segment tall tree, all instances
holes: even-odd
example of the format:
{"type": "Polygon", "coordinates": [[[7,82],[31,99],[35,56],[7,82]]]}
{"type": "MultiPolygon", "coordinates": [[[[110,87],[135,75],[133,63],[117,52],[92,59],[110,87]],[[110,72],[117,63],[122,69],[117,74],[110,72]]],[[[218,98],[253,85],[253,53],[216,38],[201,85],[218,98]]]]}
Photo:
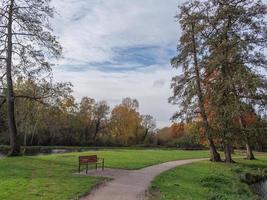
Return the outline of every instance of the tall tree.
{"type": "Polygon", "coordinates": [[[58,57],[61,53],[61,47],[54,36],[52,34],[52,30],[49,25],[49,18],[53,17],[54,10],[49,6],[50,0],[3,0],[0,4],[1,9],[0,10],[0,28],[1,38],[0,42],[1,50],[0,55],[2,60],[4,60],[6,73],[5,72],[7,89],[6,97],[8,117],[8,125],[10,137],[10,142],[11,148],[10,155],[16,155],[20,154],[20,149],[14,111],[14,95],[13,82],[14,78],[19,77],[44,78],[41,73],[46,72],[50,73],[51,65],[47,62],[46,58],[51,59],[51,56],[58,57]]]}
{"type": "Polygon", "coordinates": [[[206,42],[207,38],[203,36],[205,31],[205,26],[203,23],[205,8],[203,4],[197,1],[193,2],[187,2],[180,7],[180,15],[176,17],[178,18],[182,29],[182,35],[178,47],[178,55],[172,59],[171,63],[174,68],[182,66],[183,70],[182,75],[174,77],[172,80],[173,96],[169,98],[170,103],[178,104],[182,108],[173,118],[196,118],[197,113],[199,113],[202,119],[210,149],[210,157],[211,161],[221,161],[220,156],[216,149],[212,135],[211,127],[208,120],[207,113],[205,109],[205,93],[203,85],[203,69],[202,60],[204,59],[206,50],[206,42]]]}
{"type": "MultiPolygon", "coordinates": [[[[239,118],[241,133],[244,128],[244,124],[242,118],[242,114],[248,111],[247,106],[260,107],[266,107],[266,88],[267,82],[266,77],[262,75],[262,69],[266,68],[266,59],[263,51],[266,46],[267,37],[266,30],[266,6],[260,1],[245,1],[234,0],[230,1],[222,0],[214,0],[209,8],[209,14],[207,22],[208,26],[213,27],[214,31],[209,36],[208,48],[210,53],[207,59],[208,60],[206,72],[211,73],[217,72],[209,84],[210,93],[210,105],[216,105],[217,119],[217,124],[219,125],[224,141],[226,162],[232,162],[230,145],[234,134],[236,134],[233,127],[233,117],[238,116],[239,118]]],[[[245,134],[243,138],[246,143],[248,160],[254,158],[251,149],[250,138],[245,134]]]]}

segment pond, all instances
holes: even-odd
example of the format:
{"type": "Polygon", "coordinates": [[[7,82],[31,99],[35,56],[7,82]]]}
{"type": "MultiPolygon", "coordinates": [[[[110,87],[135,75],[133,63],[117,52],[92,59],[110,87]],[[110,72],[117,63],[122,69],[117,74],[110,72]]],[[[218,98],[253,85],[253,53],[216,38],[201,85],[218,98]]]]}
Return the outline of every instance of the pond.
{"type": "MultiPolygon", "coordinates": [[[[32,147],[34,148],[26,148],[22,150],[23,154],[27,156],[45,155],[54,154],[58,154],[74,152],[95,151],[100,150],[97,148],[82,148],[84,147],[78,148],[45,148],[47,147],[38,148],[32,147]]],[[[0,158],[8,154],[9,149],[0,149],[0,158]]]]}
{"type": "Polygon", "coordinates": [[[257,194],[262,197],[266,200],[267,200],[267,180],[263,181],[262,181],[251,185],[253,191],[257,194]]]}

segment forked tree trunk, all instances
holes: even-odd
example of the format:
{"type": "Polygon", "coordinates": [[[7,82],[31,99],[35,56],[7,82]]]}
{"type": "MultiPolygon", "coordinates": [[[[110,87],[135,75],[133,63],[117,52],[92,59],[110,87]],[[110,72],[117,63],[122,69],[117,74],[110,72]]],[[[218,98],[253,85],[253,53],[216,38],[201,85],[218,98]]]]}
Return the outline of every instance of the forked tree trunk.
{"type": "Polygon", "coordinates": [[[196,78],[197,90],[198,102],[200,110],[200,112],[204,125],[204,126],[206,133],[206,138],[208,139],[210,151],[210,160],[214,162],[219,162],[221,161],[220,154],[217,152],[216,147],[212,138],[211,133],[211,129],[209,124],[207,115],[205,109],[204,104],[204,100],[203,93],[201,85],[201,79],[199,69],[199,67],[197,55],[197,51],[195,37],[194,24],[192,24],[192,37],[193,49],[194,67],[196,78]]]}
{"type": "MultiPolygon", "coordinates": [[[[245,133],[242,135],[244,135],[246,143],[246,159],[251,160],[255,160],[255,159],[252,149],[250,142],[249,136],[245,133]]],[[[239,117],[239,121],[241,129],[244,129],[244,123],[241,116],[239,117]]]]}
{"type": "Polygon", "coordinates": [[[253,153],[252,148],[249,141],[249,138],[247,138],[246,147],[246,159],[251,160],[255,160],[255,158],[253,153]]]}
{"type": "Polygon", "coordinates": [[[217,152],[215,145],[212,139],[210,139],[212,138],[208,139],[209,143],[210,153],[210,161],[216,162],[220,162],[221,160],[220,154],[217,152]]]}
{"type": "Polygon", "coordinates": [[[9,153],[10,156],[15,156],[20,155],[20,146],[17,133],[17,129],[15,120],[14,105],[14,93],[13,89],[12,72],[12,24],[13,18],[12,20],[13,14],[14,0],[11,0],[10,3],[8,15],[7,37],[7,47],[6,68],[7,88],[7,107],[8,123],[8,127],[10,138],[10,143],[11,149],[9,153]]]}
{"type": "Polygon", "coordinates": [[[227,163],[234,163],[234,160],[233,162],[232,157],[231,144],[230,146],[229,142],[225,141],[224,143],[224,147],[225,161],[227,163]]]}

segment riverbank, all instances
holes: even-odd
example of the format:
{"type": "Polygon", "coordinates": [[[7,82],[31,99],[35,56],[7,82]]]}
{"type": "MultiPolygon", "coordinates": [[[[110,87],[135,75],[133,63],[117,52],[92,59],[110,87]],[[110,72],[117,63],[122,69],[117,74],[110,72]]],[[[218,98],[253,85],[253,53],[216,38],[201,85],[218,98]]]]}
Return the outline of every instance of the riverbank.
{"type": "MultiPolygon", "coordinates": [[[[174,147],[156,146],[145,147],[147,146],[119,146],[115,147],[111,146],[64,146],[22,146],[21,149],[21,154],[30,156],[39,155],[56,154],[60,153],[81,152],[91,151],[108,150],[120,150],[118,149],[127,150],[149,150],[147,149],[154,150],[185,150],[174,147]]],[[[5,155],[7,155],[10,149],[10,146],[6,145],[0,145],[0,154],[5,155]]],[[[199,150],[192,150],[193,151],[201,151],[199,150]]],[[[190,150],[186,150],[186,151],[190,151],[190,150]]]]}
{"type": "Polygon", "coordinates": [[[172,200],[172,199],[181,200],[187,199],[198,200],[216,199],[239,200],[255,200],[260,198],[252,191],[250,186],[241,179],[246,173],[257,174],[265,173],[265,169],[267,168],[267,156],[262,154],[259,155],[257,155],[258,160],[253,161],[241,159],[234,159],[238,162],[234,164],[216,163],[212,163],[207,161],[181,166],[166,172],[157,177],[152,183],[151,192],[151,199],[172,200]]]}

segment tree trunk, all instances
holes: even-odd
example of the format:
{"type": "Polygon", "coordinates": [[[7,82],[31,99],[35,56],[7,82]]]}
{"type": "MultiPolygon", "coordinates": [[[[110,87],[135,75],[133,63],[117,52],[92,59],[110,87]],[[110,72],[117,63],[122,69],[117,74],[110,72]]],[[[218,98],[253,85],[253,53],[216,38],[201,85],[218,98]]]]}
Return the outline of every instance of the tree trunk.
{"type": "Polygon", "coordinates": [[[231,145],[231,153],[234,154],[235,154],[235,149],[233,145],[231,145]]]}
{"type": "Polygon", "coordinates": [[[135,144],[137,145],[139,142],[138,132],[139,126],[137,124],[135,132],[135,144]]]}
{"type": "Polygon", "coordinates": [[[10,138],[10,143],[11,149],[9,153],[10,156],[13,156],[20,155],[20,146],[17,133],[17,129],[15,120],[14,105],[14,93],[13,89],[12,72],[12,47],[13,49],[12,42],[12,24],[13,18],[12,20],[13,14],[14,0],[11,0],[10,3],[8,16],[7,37],[7,49],[6,68],[7,88],[7,106],[8,122],[8,126],[10,138]]]}
{"type": "Polygon", "coordinates": [[[217,152],[215,145],[212,139],[210,138],[209,140],[208,138],[210,150],[210,161],[216,162],[220,162],[221,160],[220,154],[217,152]]]}
{"type": "MultiPolygon", "coordinates": [[[[245,133],[243,133],[244,137],[245,137],[246,145],[246,159],[251,160],[255,160],[255,158],[251,147],[250,142],[249,136],[245,133]]],[[[241,129],[244,129],[244,123],[241,116],[239,117],[239,121],[241,129]]]]}
{"type": "Polygon", "coordinates": [[[100,120],[97,120],[95,129],[94,138],[94,143],[96,143],[97,133],[98,135],[100,124],[100,120]]]}
{"type": "Polygon", "coordinates": [[[228,142],[224,142],[224,147],[225,161],[227,163],[234,163],[233,159],[232,161],[231,146],[228,142]]]}
{"type": "Polygon", "coordinates": [[[25,131],[24,136],[24,142],[23,144],[26,148],[27,144],[27,133],[25,131]]]}
{"type": "Polygon", "coordinates": [[[253,153],[252,148],[249,141],[249,138],[247,138],[246,142],[247,140],[246,145],[246,159],[251,160],[255,160],[254,154],[253,153]]]}
{"type": "Polygon", "coordinates": [[[204,99],[202,90],[201,85],[201,81],[198,63],[197,54],[197,50],[196,45],[194,28],[194,24],[192,24],[192,33],[193,51],[194,64],[196,79],[197,87],[198,105],[199,103],[200,112],[204,125],[204,126],[206,133],[206,137],[208,140],[210,148],[210,160],[214,162],[219,162],[221,161],[220,154],[217,152],[216,147],[212,138],[211,133],[211,129],[209,124],[207,115],[205,110],[204,103],[204,99]]]}
{"type": "Polygon", "coordinates": [[[145,129],[145,133],[143,137],[142,142],[144,143],[146,138],[148,134],[148,129],[145,129]]]}

